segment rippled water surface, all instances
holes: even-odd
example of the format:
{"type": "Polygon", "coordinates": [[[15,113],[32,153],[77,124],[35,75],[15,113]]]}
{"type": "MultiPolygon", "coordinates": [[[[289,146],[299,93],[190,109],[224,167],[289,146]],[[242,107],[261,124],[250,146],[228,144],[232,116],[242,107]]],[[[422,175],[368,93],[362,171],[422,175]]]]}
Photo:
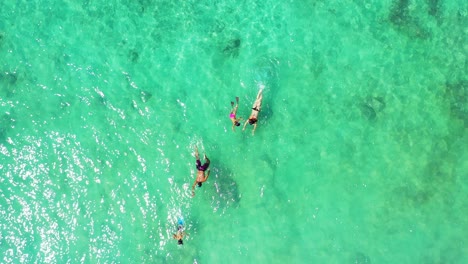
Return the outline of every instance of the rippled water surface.
{"type": "Polygon", "coordinates": [[[466,263],[468,259],[467,241],[468,169],[466,34],[468,7],[465,1],[450,0],[340,1],[193,1],[137,0],[17,1],[5,0],[0,5],[0,263],[466,263]],[[265,87],[258,126],[253,136],[251,126],[231,132],[230,102],[239,96],[239,117],[248,118],[259,87],[265,87]],[[211,159],[211,175],[192,198],[191,187],[196,175],[194,146],[211,159]],[[171,237],[183,217],[187,234],[182,247],[171,237]]]}

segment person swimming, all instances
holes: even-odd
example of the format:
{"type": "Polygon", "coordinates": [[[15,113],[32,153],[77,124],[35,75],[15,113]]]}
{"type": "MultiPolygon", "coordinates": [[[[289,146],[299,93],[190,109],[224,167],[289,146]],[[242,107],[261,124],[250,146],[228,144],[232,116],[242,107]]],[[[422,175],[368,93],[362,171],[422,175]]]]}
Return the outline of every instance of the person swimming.
{"type": "Polygon", "coordinates": [[[245,129],[247,124],[253,125],[254,127],[252,132],[252,136],[253,135],[256,129],[258,120],[258,113],[260,112],[261,108],[262,101],[263,97],[262,93],[263,91],[263,86],[259,91],[257,95],[257,97],[253,105],[251,114],[244,124],[243,128],[243,132],[245,129]]]}
{"type": "Polygon", "coordinates": [[[173,233],[173,238],[178,241],[178,245],[183,245],[183,240],[184,236],[188,236],[188,235],[184,230],[184,226],[179,223],[177,232],[174,235],[173,233]]]}
{"type": "Polygon", "coordinates": [[[231,106],[232,108],[229,117],[233,124],[232,127],[232,129],[235,133],[235,126],[240,126],[240,122],[239,121],[243,119],[241,118],[236,118],[236,114],[238,107],[239,97],[236,97],[236,104],[234,107],[234,102],[231,101],[231,106]]]}
{"type": "Polygon", "coordinates": [[[200,160],[197,146],[195,146],[195,155],[196,161],[197,175],[194,183],[192,187],[192,196],[195,196],[195,186],[198,185],[198,187],[201,187],[203,182],[204,182],[208,179],[210,172],[208,168],[210,164],[210,161],[206,154],[204,155],[205,161],[206,162],[202,165],[200,160]]]}

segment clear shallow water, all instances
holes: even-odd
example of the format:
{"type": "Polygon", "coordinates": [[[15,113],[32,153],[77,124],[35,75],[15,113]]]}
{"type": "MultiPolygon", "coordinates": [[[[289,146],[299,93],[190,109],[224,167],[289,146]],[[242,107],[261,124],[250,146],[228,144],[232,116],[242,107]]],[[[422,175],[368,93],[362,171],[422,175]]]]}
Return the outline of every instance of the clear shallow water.
{"type": "Polygon", "coordinates": [[[237,2],[215,1],[41,1],[31,2],[5,1],[0,4],[0,86],[1,128],[0,257],[3,263],[229,263],[310,263],[463,263],[467,261],[466,239],[467,227],[467,117],[466,40],[467,4],[462,1],[398,1],[383,4],[378,1],[288,1],[237,2]],[[240,96],[239,116],[247,117],[260,84],[265,84],[263,108],[256,134],[230,131],[229,102],[240,96]],[[189,194],[195,171],[192,149],[195,144],[212,159],[212,175],[193,199],[189,194]],[[189,236],[181,248],[172,238],[179,217],[183,215],[189,236]]]}

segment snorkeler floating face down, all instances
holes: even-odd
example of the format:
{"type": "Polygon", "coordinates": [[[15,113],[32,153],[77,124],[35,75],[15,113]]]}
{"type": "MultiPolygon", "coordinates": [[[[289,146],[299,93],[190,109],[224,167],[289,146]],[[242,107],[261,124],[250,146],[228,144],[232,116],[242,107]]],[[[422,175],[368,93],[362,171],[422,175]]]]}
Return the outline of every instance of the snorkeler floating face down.
{"type": "Polygon", "coordinates": [[[178,245],[183,245],[183,240],[184,236],[188,236],[188,235],[184,230],[184,229],[183,225],[179,225],[178,228],[177,232],[174,235],[173,233],[173,238],[178,241],[178,245]]]}
{"type": "Polygon", "coordinates": [[[258,115],[261,109],[261,107],[263,96],[262,94],[263,90],[263,86],[259,91],[257,95],[257,97],[253,105],[251,114],[247,121],[244,123],[243,130],[245,130],[247,124],[253,125],[252,135],[254,135],[255,130],[256,130],[258,118],[258,115]]]}
{"type": "Polygon", "coordinates": [[[241,117],[237,118],[236,119],[237,108],[238,110],[239,97],[236,97],[236,104],[233,104],[235,103],[231,101],[231,107],[232,107],[231,111],[229,115],[230,121],[231,119],[233,126],[232,124],[232,129],[235,133],[235,126],[240,126],[240,125],[239,121],[243,119],[241,117]]]}

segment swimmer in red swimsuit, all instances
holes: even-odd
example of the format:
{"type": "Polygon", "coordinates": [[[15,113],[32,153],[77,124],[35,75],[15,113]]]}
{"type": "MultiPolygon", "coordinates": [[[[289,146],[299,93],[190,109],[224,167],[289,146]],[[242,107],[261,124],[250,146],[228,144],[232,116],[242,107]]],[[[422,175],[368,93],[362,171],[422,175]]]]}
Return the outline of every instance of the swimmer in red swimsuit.
{"type": "Polygon", "coordinates": [[[235,133],[235,126],[240,126],[240,122],[239,121],[243,119],[241,117],[236,119],[236,114],[238,107],[239,97],[236,97],[236,104],[234,107],[234,102],[231,101],[232,110],[231,111],[229,117],[231,120],[233,124],[232,125],[232,129],[235,133]]]}

